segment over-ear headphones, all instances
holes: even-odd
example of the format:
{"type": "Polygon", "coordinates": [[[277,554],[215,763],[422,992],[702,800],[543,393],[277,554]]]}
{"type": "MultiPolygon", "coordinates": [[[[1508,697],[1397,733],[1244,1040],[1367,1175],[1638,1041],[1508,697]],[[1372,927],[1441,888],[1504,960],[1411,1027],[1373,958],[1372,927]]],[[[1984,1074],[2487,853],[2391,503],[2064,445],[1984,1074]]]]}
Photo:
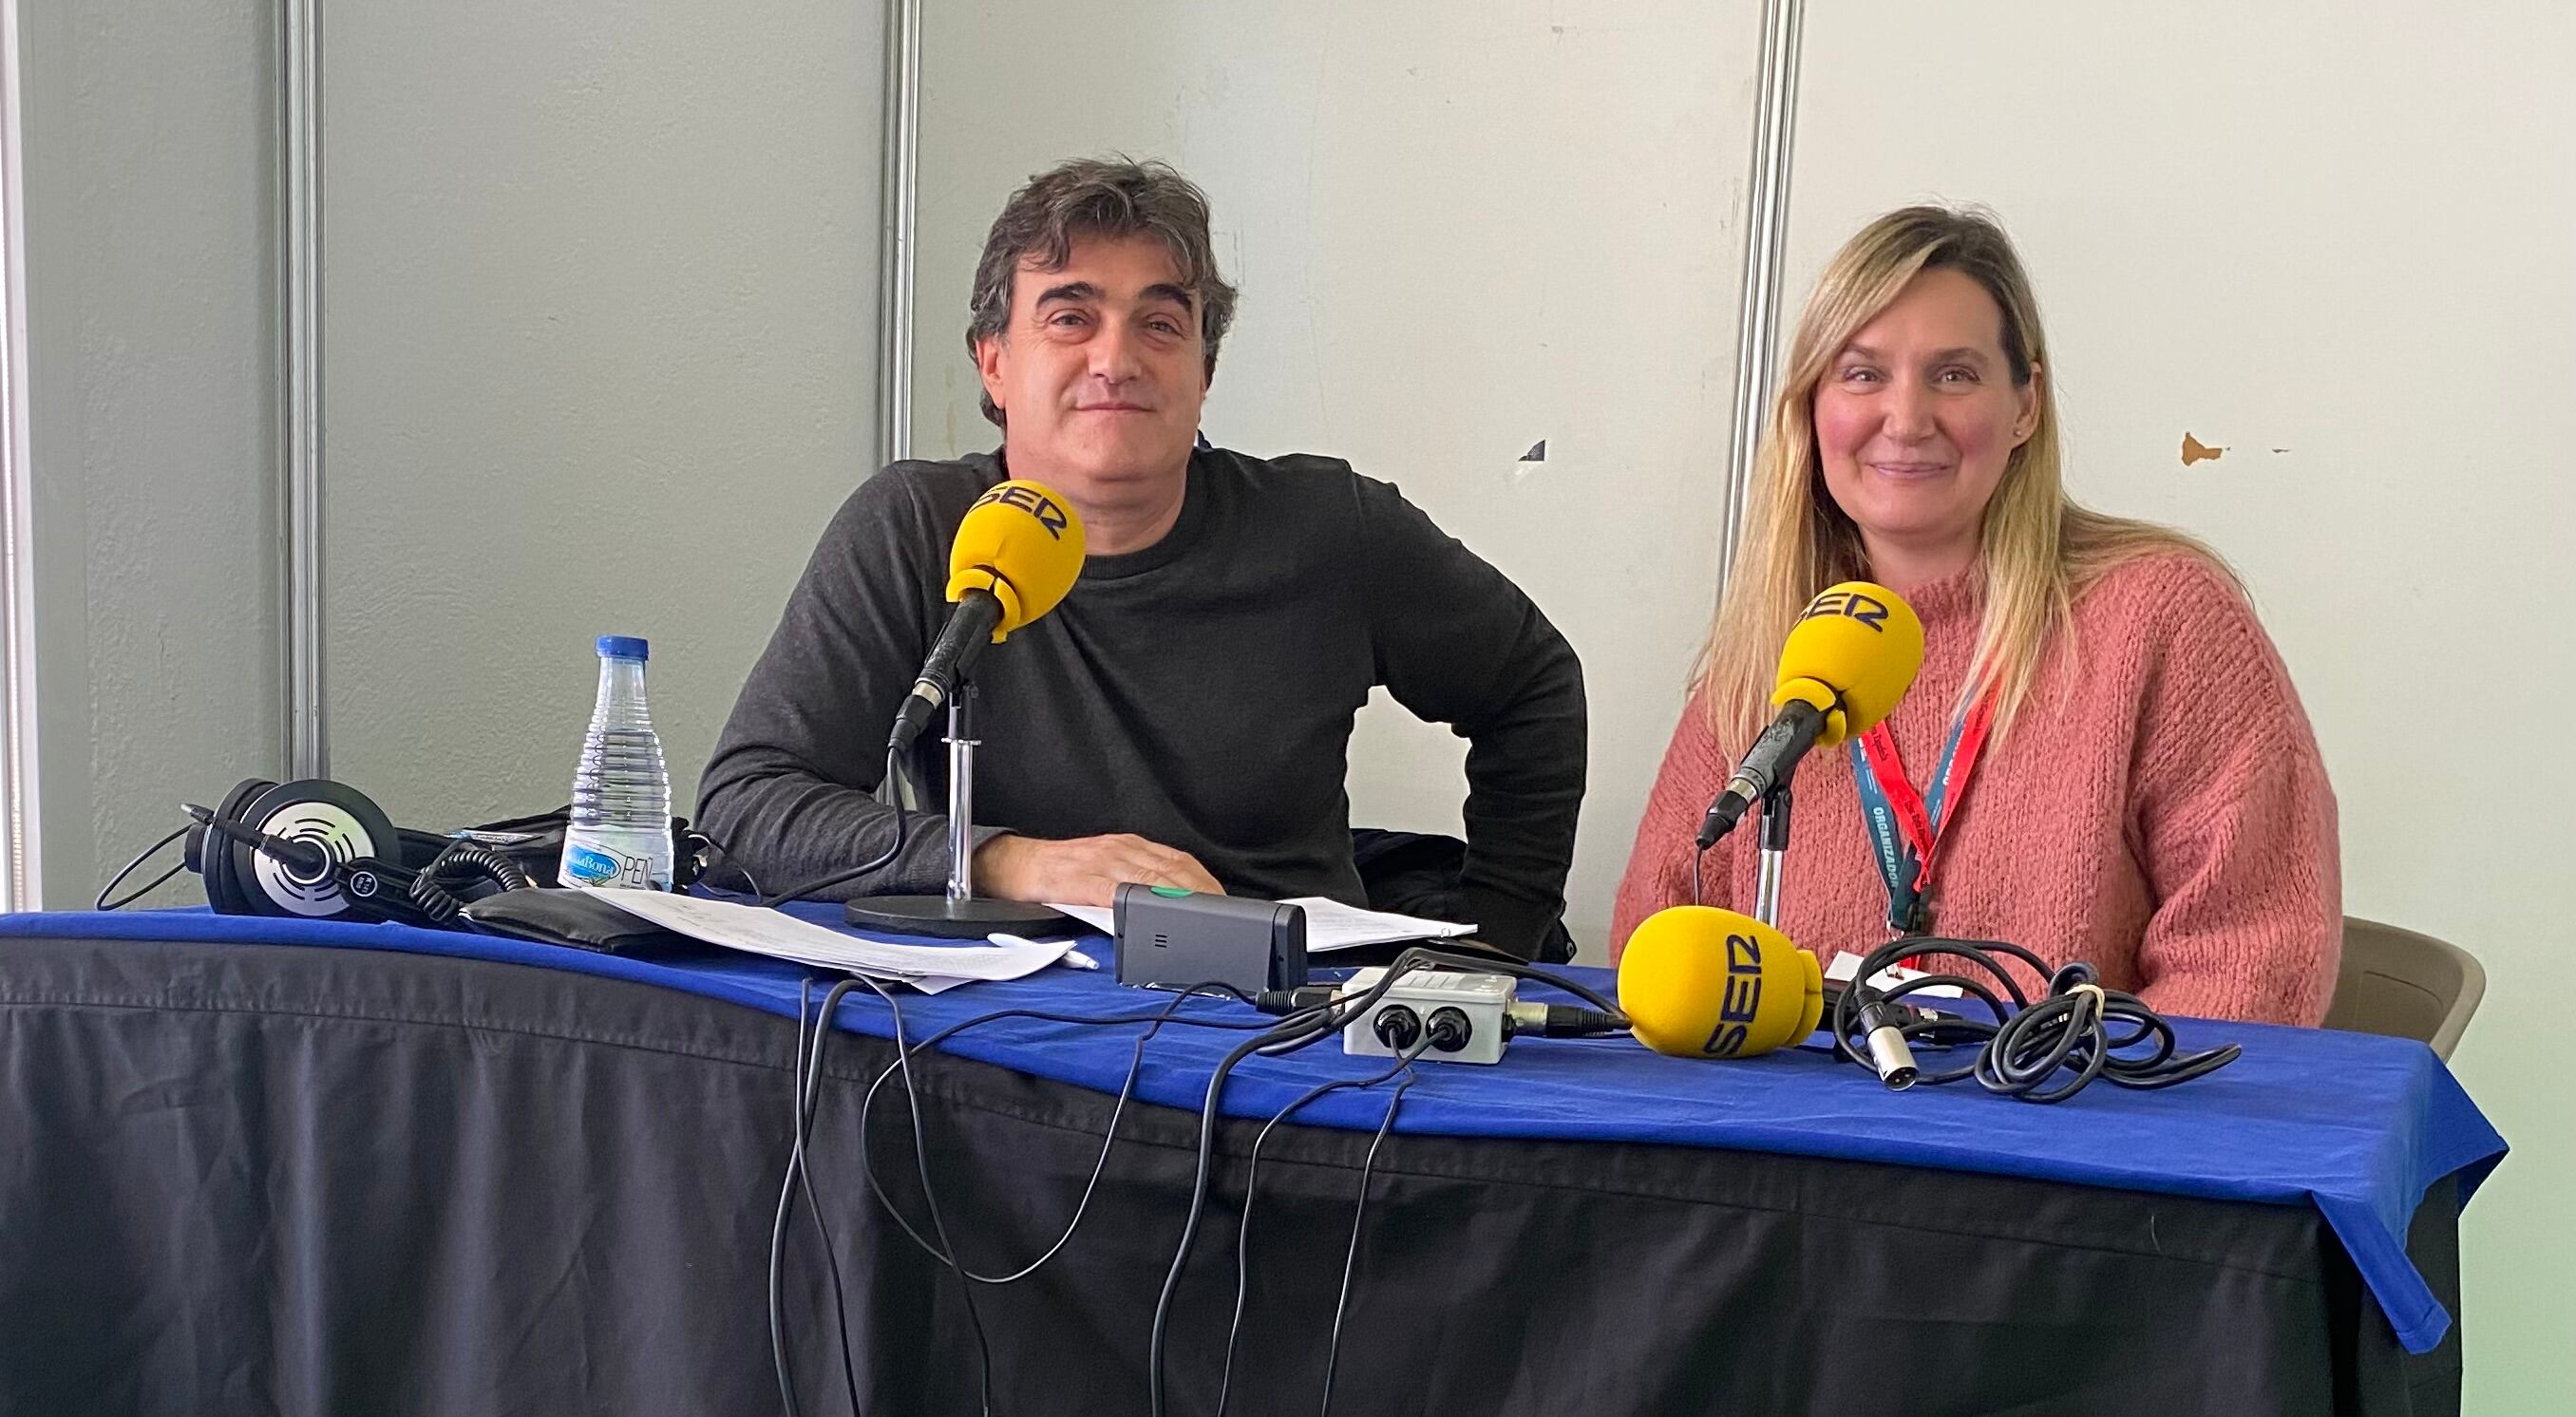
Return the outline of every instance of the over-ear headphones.
{"type": "Polygon", "coordinates": [[[190,825],[185,837],[185,865],[202,876],[209,904],[219,913],[331,919],[356,914],[368,919],[386,918],[352,893],[344,867],[364,857],[400,861],[401,839],[383,811],[361,792],[326,778],[281,783],[255,778],[241,781],[224,796],[208,820],[190,825]],[[285,861],[258,848],[264,835],[320,849],[320,858],[285,861]]]}
{"type": "MultiPolygon", "coordinates": [[[[513,847],[544,840],[536,834],[471,832],[452,837],[395,828],[377,804],[355,789],[324,778],[281,783],[250,778],[236,785],[213,810],[189,804],[183,865],[201,874],[209,903],[218,913],[448,925],[470,899],[534,885],[529,869],[513,856],[513,847]]],[[[560,853],[559,834],[550,847],[560,853]]]]}
{"type": "MultiPolygon", "coordinates": [[[[236,784],[213,809],[187,804],[191,823],[130,861],[100,894],[99,909],[113,910],[151,891],[180,867],[112,905],[108,894],[174,837],[185,835],[182,867],[200,874],[209,905],[218,913],[449,925],[465,904],[491,894],[553,881],[559,872],[570,808],[447,834],[398,828],[366,794],[337,781],[315,778],[279,783],[253,777],[236,784]]],[[[703,871],[707,853],[721,847],[674,819],[674,887],[684,890],[703,871]]]]}

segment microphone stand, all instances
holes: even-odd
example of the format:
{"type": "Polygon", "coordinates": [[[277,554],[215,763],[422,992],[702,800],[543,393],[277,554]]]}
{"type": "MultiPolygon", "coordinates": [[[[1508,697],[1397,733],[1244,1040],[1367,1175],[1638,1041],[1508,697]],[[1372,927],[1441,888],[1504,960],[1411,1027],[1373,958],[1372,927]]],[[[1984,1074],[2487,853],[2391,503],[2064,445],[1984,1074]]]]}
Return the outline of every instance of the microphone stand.
{"type": "Polygon", "coordinates": [[[1039,905],[980,898],[974,894],[971,871],[975,749],[981,744],[972,733],[972,705],[977,692],[971,681],[961,682],[948,700],[949,792],[947,833],[951,864],[944,894],[852,898],[843,911],[847,923],[863,929],[948,939],[979,939],[996,932],[1021,934],[1077,928],[1072,918],[1039,905]]]}
{"type": "Polygon", "coordinates": [[[1778,929],[1781,904],[1781,891],[1791,827],[1791,791],[1785,778],[1771,787],[1760,799],[1761,817],[1757,887],[1754,918],[1778,929]]]}
{"type": "Polygon", "coordinates": [[[973,778],[974,754],[981,741],[972,736],[971,719],[975,690],[969,681],[949,705],[950,810],[948,820],[948,841],[952,864],[944,898],[953,905],[974,899],[971,877],[973,778]]]}

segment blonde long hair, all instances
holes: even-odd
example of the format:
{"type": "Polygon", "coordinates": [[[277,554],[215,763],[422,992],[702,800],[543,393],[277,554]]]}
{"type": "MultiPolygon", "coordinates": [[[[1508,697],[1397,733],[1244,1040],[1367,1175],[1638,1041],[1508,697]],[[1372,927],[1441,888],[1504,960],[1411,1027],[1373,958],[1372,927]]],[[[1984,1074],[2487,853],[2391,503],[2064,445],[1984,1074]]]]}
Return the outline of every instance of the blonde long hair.
{"type": "Polygon", "coordinates": [[[1822,273],[1794,336],[1753,469],[1749,516],[1740,551],[1693,673],[1693,691],[1705,691],[1709,725],[1723,742],[1748,741],[1767,718],[1777,650],[1805,605],[1827,584],[1870,576],[1859,530],[1825,490],[1813,431],[1813,394],[1834,356],[1924,269],[1954,269],[1976,279],[2001,310],[2003,352],[2017,387],[2042,371],[2033,433],[2012,455],[1981,520],[1984,616],[1960,707],[1990,686],[1997,692],[1995,733],[2002,736],[2027,698],[2048,637],[2069,624],[2073,601],[2109,570],[2143,553],[2182,550],[2225,567],[2204,545],[2170,528],[2091,511],[2070,501],[2063,487],[2058,416],[2037,303],[2020,260],[1997,221],[1982,210],[1913,205],[1875,219],[1847,242],[1822,273]]]}

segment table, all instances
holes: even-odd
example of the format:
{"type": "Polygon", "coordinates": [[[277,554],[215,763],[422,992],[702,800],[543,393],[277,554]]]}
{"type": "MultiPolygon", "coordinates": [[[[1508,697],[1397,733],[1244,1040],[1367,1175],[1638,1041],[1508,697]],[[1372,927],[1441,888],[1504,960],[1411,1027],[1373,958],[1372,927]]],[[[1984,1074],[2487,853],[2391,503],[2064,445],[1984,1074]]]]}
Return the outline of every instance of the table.
{"type": "MultiPolygon", "coordinates": [[[[2456,1412],[2458,1399],[2456,1215],[2503,1147],[2420,1044],[2322,1032],[2189,1024],[2185,1042],[2244,1041],[2246,1059],[2202,1084],[2035,1108],[1952,1088],[1889,1095],[1858,1069],[1806,1053],[1726,1065],[1655,1058],[1623,1040],[1518,1042],[1501,1068],[1424,1067],[1375,1163],[1333,1392],[1337,1412],[2456,1412]]],[[[398,927],[154,914],[0,917],[0,1050],[14,1098],[0,1144],[0,1412],[775,1411],[763,1286],[788,1126],[797,970],[743,957],[624,958],[398,927]]],[[[978,1290],[1000,1412],[1143,1410],[1146,1329],[1187,1201],[1208,1062],[1240,1035],[1174,1028],[1154,1040],[1089,1214],[1060,1257],[1022,1284],[978,1290]]],[[[941,1204],[971,1265],[992,1271],[1025,1263],[1061,1230],[1088,1178],[1137,1032],[1014,1022],[968,1032],[916,1069],[941,1204]]],[[[810,1154],[844,1281],[854,1361],[870,1413],[975,1411],[975,1350],[958,1284],[887,1222],[859,1180],[859,1091],[892,1056],[887,1006],[864,992],[845,1006],[810,1154]]],[[[1362,1167],[1388,1092],[1333,1095],[1272,1135],[1261,1162],[1246,1313],[1229,1412],[1314,1412],[1362,1167]]],[[[1313,1080],[1367,1070],[1326,1048],[1246,1065],[1228,1088],[1215,1202],[1179,1294],[1168,1369],[1175,1413],[1212,1411],[1231,1310],[1245,1159],[1262,1121],[1313,1080]]],[[[800,1218],[786,1284],[791,1363],[806,1412],[845,1411],[822,1248],[800,1218]]],[[[1140,999],[1098,976],[1059,971],[902,1003],[911,1031],[1021,1004],[1135,1014],[1140,999]]],[[[868,1138],[895,1204],[922,1218],[903,1104],[881,1099],[868,1138]]]]}

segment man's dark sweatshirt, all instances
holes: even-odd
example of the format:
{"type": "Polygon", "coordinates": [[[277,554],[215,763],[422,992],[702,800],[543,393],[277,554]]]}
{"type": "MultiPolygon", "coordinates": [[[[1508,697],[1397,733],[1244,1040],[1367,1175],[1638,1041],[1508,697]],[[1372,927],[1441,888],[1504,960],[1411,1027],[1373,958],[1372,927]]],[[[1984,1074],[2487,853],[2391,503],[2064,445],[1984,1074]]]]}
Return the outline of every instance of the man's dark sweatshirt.
{"type": "MultiPolygon", "coordinates": [[[[1073,590],[1051,614],[986,650],[976,668],[976,842],[1003,831],[1056,840],[1126,831],[1192,854],[1232,893],[1272,898],[1312,894],[1366,904],[1352,855],[1345,781],[1353,716],[1379,684],[1410,711],[1469,739],[1461,911],[1490,942],[1527,954],[1560,916],[1586,770],[1586,714],[1580,666],[1573,649],[1521,591],[1385,484],[1330,458],[1194,452],[1184,505],[1170,534],[1143,551],[1089,557],[1073,590]]],[[[739,698],[700,783],[701,822],[769,890],[781,889],[879,856],[894,831],[894,808],[876,800],[890,723],[946,618],[947,549],[970,503],[1006,475],[993,455],[950,462],[900,461],[858,487],[829,525],[739,698]]],[[[947,873],[944,816],[913,812],[897,860],[835,895],[938,891],[947,873]]],[[[929,807],[945,804],[944,728],[935,721],[915,770],[929,807]]]]}

